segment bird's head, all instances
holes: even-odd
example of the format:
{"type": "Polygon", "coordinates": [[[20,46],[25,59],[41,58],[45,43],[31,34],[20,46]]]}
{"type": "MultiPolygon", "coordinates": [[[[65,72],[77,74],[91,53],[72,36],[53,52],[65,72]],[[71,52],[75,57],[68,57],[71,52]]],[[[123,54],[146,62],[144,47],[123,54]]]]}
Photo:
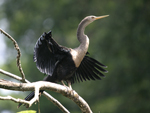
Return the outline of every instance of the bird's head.
{"type": "Polygon", "coordinates": [[[84,18],[86,20],[90,22],[88,23],[90,23],[96,20],[104,18],[109,16],[110,15],[99,16],[95,16],[91,15],[93,16],[88,16],[84,18]]]}
{"type": "Polygon", "coordinates": [[[83,19],[80,23],[79,26],[82,26],[84,28],[91,23],[96,20],[107,17],[110,15],[99,16],[95,16],[91,15],[93,16],[88,16],[83,19]]]}

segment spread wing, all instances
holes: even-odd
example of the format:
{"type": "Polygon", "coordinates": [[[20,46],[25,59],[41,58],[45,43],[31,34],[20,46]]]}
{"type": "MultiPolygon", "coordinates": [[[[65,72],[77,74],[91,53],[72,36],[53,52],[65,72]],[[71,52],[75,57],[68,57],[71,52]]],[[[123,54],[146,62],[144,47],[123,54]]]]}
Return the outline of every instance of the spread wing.
{"type": "Polygon", "coordinates": [[[36,65],[40,72],[44,73],[48,75],[52,75],[56,65],[60,60],[64,58],[69,51],[70,50],[66,48],[59,45],[53,40],[52,36],[51,31],[47,33],[43,33],[39,39],[38,39],[34,48],[34,56],[33,58],[35,63],[36,61],[36,65]]]}
{"type": "Polygon", "coordinates": [[[101,77],[105,77],[102,72],[109,72],[102,68],[104,67],[108,67],[106,66],[94,59],[88,56],[85,56],[80,65],[77,69],[72,79],[72,83],[77,82],[89,80],[97,80],[95,79],[101,80],[100,76],[101,77]]]}

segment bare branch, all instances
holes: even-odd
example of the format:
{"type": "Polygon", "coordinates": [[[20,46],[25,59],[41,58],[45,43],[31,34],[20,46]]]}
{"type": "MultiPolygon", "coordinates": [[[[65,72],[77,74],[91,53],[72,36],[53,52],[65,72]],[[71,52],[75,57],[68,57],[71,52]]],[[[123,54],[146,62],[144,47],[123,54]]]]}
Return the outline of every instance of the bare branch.
{"type": "Polygon", "coordinates": [[[40,87],[38,83],[35,87],[35,93],[33,99],[32,98],[29,102],[31,103],[29,103],[29,107],[31,107],[34,102],[39,102],[39,95],[40,87]]]}
{"type": "Polygon", "coordinates": [[[70,113],[61,103],[50,95],[46,92],[44,90],[43,95],[54,104],[64,113],[70,113]]]}
{"type": "Polygon", "coordinates": [[[16,41],[7,33],[1,29],[0,28],[1,33],[2,33],[12,41],[16,50],[17,50],[17,66],[22,76],[22,82],[26,83],[25,82],[25,75],[21,66],[21,59],[20,61],[21,54],[20,49],[16,41]]]}
{"type": "MultiPolygon", "coordinates": [[[[29,106],[29,107],[35,102],[39,100],[39,95],[38,97],[39,93],[39,87],[35,87],[35,93],[36,91],[34,98],[30,101],[28,101],[20,99],[16,99],[10,96],[5,97],[1,97],[0,95],[0,100],[11,100],[17,103],[19,103],[28,104],[29,106]]],[[[10,83],[9,81],[1,80],[0,83],[1,81],[5,82],[9,82],[10,83]]]]}
{"type": "Polygon", "coordinates": [[[34,99],[32,99],[30,104],[27,104],[30,106],[32,102],[32,105],[34,100],[34,102],[38,100],[39,90],[49,90],[60,93],[65,96],[69,98],[75,102],[79,107],[83,113],[92,113],[91,109],[90,108],[84,99],[77,94],[77,91],[76,93],[73,89],[72,91],[69,87],[67,87],[54,83],[42,81],[31,83],[16,83],[8,81],[0,80],[0,87],[3,88],[11,90],[24,91],[34,90],[35,87],[35,95],[34,99]]]}
{"type": "Polygon", "coordinates": [[[29,104],[29,101],[24,100],[20,99],[16,99],[10,96],[5,97],[1,97],[0,95],[0,100],[11,100],[17,103],[29,104]]]}
{"type": "MultiPolygon", "coordinates": [[[[49,94],[45,91],[44,90],[43,95],[55,105],[63,112],[65,113],[69,113],[69,112],[59,101],[54,98],[49,94]]],[[[0,68],[0,73],[15,79],[22,82],[22,78],[14,74],[8,72],[1,69],[0,68]]],[[[25,79],[26,84],[27,83],[31,83],[29,81],[25,79]]]]}
{"type": "MultiPolygon", "coordinates": [[[[8,72],[1,69],[0,68],[0,73],[12,78],[22,82],[22,78],[14,74],[8,72]]],[[[25,79],[25,83],[31,83],[29,81],[25,79]]]]}

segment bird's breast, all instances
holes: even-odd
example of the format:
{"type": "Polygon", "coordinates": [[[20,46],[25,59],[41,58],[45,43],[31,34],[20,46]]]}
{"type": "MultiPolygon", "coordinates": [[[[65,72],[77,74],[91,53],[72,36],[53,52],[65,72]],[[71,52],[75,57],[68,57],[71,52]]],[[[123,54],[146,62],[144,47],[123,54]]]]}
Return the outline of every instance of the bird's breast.
{"type": "Polygon", "coordinates": [[[81,63],[86,53],[87,52],[85,52],[81,50],[71,49],[70,54],[71,52],[71,55],[76,67],[80,67],[79,66],[81,63]]]}

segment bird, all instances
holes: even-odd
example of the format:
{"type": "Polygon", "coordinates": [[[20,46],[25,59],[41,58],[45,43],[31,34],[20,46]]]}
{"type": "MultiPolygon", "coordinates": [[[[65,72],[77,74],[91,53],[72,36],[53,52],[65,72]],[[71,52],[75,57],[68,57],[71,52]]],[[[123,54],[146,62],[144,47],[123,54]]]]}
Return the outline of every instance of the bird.
{"type": "MultiPolygon", "coordinates": [[[[93,58],[92,59],[89,55],[88,49],[89,45],[89,40],[88,36],[84,33],[86,26],[95,21],[96,20],[107,17],[110,15],[99,16],[95,16],[91,15],[93,16],[88,16],[83,19],[79,24],[77,30],[77,38],[80,43],[80,45],[74,49],[66,47],[60,45],[53,39],[52,35],[52,31],[47,32],[49,33],[44,32],[37,41],[34,48],[34,54],[33,58],[36,63],[36,67],[37,67],[39,71],[47,75],[43,80],[44,81],[52,82],[56,83],[61,82],[64,86],[68,85],[68,87],[72,89],[71,84],[78,82],[82,82],[88,80],[101,80],[101,77],[105,77],[103,73],[101,72],[109,72],[103,68],[108,67],[106,66],[93,58]]],[[[25,100],[30,101],[34,96],[34,92],[33,90],[25,99],[25,100]]],[[[40,93],[43,93],[43,90],[40,90],[40,93]]],[[[18,106],[19,107],[21,106],[21,102],[18,106]]]]}

